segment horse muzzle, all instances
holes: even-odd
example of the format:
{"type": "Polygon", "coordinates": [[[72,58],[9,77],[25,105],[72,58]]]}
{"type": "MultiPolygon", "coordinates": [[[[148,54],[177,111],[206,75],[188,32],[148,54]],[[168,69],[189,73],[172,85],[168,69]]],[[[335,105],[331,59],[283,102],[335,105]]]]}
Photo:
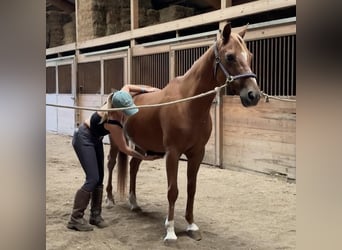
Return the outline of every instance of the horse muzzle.
{"type": "Polygon", "coordinates": [[[240,93],[240,98],[241,102],[244,107],[248,107],[257,105],[258,101],[259,102],[261,94],[259,90],[243,89],[240,93]]]}

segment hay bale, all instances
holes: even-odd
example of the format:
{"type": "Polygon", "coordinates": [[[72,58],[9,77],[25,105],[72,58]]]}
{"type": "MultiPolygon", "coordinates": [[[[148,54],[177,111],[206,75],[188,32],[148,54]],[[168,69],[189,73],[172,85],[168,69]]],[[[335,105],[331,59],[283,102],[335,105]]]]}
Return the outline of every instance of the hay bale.
{"type": "Polygon", "coordinates": [[[120,20],[119,19],[120,13],[120,9],[118,8],[113,8],[109,10],[108,10],[106,14],[106,35],[109,35],[114,34],[120,32],[121,28],[120,20]]]}
{"type": "Polygon", "coordinates": [[[171,6],[164,8],[160,10],[160,22],[166,22],[182,18],[188,17],[194,15],[194,9],[178,5],[171,5],[171,6]]]}
{"type": "Polygon", "coordinates": [[[47,40],[47,46],[52,47],[63,45],[64,33],[63,27],[66,23],[71,21],[71,19],[70,15],[60,11],[47,11],[46,14],[46,20],[47,40]]]}
{"type": "Polygon", "coordinates": [[[150,25],[154,24],[159,23],[160,19],[160,12],[156,10],[152,9],[148,9],[146,13],[148,18],[148,25],[150,25]]]}
{"type": "Polygon", "coordinates": [[[130,1],[124,0],[89,0],[85,1],[80,1],[79,4],[78,32],[80,42],[81,41],[91,39],[102,36],[109,35],[125,31],[130,29],[130,1]]]}
{"type": "Polygon", "coordinates": [[[147,10],[146,8],[140,8],[139,6],[139,13],[138,11],[139,19],[139,27],[143,27],[147,26],[148,21],[147,12],[146,14],[147,10]]]}
{"type": "Polygon", "coordinates": [[[122,32],[130,30],[131,26],[130,23],[125,23],[127,24],[122,24],[121,27],[121,31],[119,32],[122,32]]]}
{"type": "Polygon", "coordinates": [[[150,0],[139,0],[139,9],[142,8],[148,9],[152,9],[153,8],[152,1],[150,0]]]}
{"type": "Polygon", "coordinates": [[[109,35],[122,32],[122,31],[129,30],[130,28],[130,8],[123,7],[123,2],[125,1],[117,0],[114,2],[117,3],[113,5],[114,0],[111,0],[111,3],[107,6],[106,19],[106,35],[109,35]]]}
{"type": "Polygon", "coordinates": [[[64,34],[63,43],[64,44],[72,43],[76,41],[76,31],[75,16],[75,12],[74,12],[70,14],[71,21],[65,24],[63,27],[64,34]]]}
{"type": "Polygon", "coordinates": [[[130,27],[130,8],[122,8],[120,12],[120,22],[122,26],[129,25],[130,27]]]}
{"type": "Polygon", "coordinates": [[[139,27],[143,27],[151,25],[158,23],[159,23],[159,11],[152,9],[148,9],[143,8],[139,9],[139,27]]]}
{"type": "Polygon", "coordinates": [[[50,46],[50,32],[49,27],[50,26],[46,25],[46,48],[49,48],[50,46]]]}
{"type": "Polygon", "coordinates": [[[66,23],[63,27],[64,34],[63,43],[64,44],[72,43],[76,41],[76,31],[75,22],[71,21],[73,22],[66,23]]]}
{"type": "Polygon", "coordinates": [[[107,0],[106,9],[106,11],[114,10],[115,9],[119,9],[121,7],[119,2],[117,1],[119,0],[107,0]]]}
{"type": "Polygon", "coordinates": [[[120,6],[123,8],[130,8],[130,1],[126,0],[117,0],[120,2],[120,6]]]}
{"type": "Polygon", "coordinates": [[[79,1],[79,6],[78,27],[79,41],[83,41],[94,38],[104,36],[106,35],[106,5],[108,0],[90,0],[88,1],[79,1]]]}

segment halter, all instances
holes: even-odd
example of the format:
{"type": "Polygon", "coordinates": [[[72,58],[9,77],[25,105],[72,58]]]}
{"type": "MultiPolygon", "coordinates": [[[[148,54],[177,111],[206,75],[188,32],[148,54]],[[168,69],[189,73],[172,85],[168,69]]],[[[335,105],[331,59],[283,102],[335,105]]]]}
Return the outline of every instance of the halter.
{"type": "Polygon", "coordinates": [[[218,54],[217,41],[216,41],[214,45],[215,62],[214,71],[214,76],[216,76],[217,70],[218,69],[217,66],[219,65],[226,77],[226,83],[230,83],[238,79],[243,78],[248,78],[250,77],[257,78],[257,77],[254,73],[250,72],[251,73],[245,73],[237,75],[234,76],[230,75],[221,62],[218,54]]]}

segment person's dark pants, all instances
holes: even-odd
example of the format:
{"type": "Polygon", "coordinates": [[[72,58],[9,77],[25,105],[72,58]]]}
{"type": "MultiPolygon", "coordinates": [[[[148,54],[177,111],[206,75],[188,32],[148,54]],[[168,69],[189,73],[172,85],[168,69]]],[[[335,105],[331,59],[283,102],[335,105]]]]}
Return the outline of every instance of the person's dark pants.
{"type": "Polygon", "coordinates": [[[84,171],[86,175],[86,179],[84,185],[83,183],[82,189],[89,192],[93,192],[98,186],[102,186],[104,175],[104,154],[103,143],[102,141],[103,137],[98,137],[92,134],[90,130],[86,125],[82,124],[77,131],[75,131],[72,141],[72,144],[79,160],[84,171]]]}

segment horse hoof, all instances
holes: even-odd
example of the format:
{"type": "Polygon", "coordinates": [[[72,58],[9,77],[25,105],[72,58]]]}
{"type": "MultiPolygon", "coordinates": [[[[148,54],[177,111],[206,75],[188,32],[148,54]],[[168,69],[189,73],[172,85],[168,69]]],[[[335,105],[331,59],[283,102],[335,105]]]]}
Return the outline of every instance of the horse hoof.
{"type": "Polygon", "coordinates": [[[177,242],[177,236],[175,235],[170,235],[172,236],[167,235],[166,237],[165,235],[164,242],[166,244],[172,244],[177,242]]]}
{"type": "Polygon", "coordinates": [[[164,237],[164,245],[169,246],[175,246],[177,242],[177,238],[175,239],[165,239],[164,237]]]}
{"type": "MultiPolygon", "coordinates": [[[[164,236],[164,241],[165,243],[169,243],[176,242],[177,238],[177,237],[174,231],[173,226],[170,228],[171,227],[167,228],[167,232],[165,238],[164,236]]],[[[168,223],[169,222],[165,223],[168,224],[168,223]]],[[[173,221],[172,222],[173,224],[173,221]]]]}
{"type": "Polygon", "coordinates": [[[141,207],[137,206],[131,206],[131,211],[135,212],[139,212],[142,211],[141,207]]]}
{"type": "Polygon", "coordinates": [[[189,236],[191,238],[197,241],[201,240],[202,238],[201,234],[199,230],[193,231],[195,230],[188,230],[187,233],[189,236]]]}
{"type": "Polygon", "coordinates": [[[105,207],[109,209],[114,207],[115,203],[113,200],[109,200],[107,197],[105,200],[105,207]]]}

